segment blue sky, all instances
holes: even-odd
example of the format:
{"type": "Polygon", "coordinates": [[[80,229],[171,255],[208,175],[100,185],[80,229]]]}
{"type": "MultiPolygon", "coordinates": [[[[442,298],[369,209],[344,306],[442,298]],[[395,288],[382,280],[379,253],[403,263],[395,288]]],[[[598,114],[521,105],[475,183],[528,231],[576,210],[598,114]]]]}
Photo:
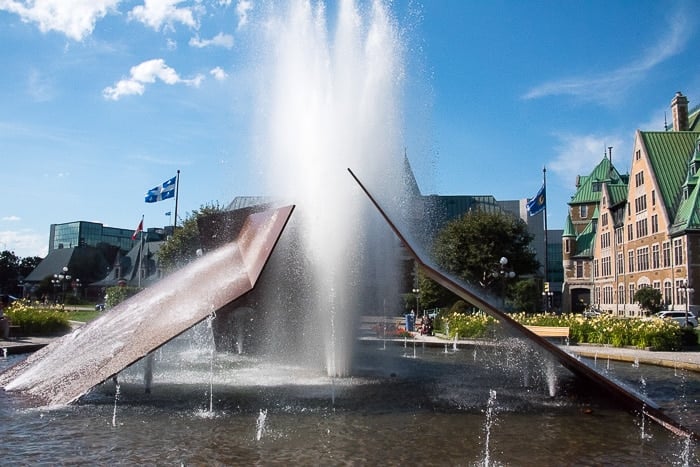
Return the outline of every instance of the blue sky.
{"type": "MultiPolygon", "coordinates": [[[[33,0],[0,0],[0,37],[3,72],[0,76],[0,148],[4,178],[0,186],[0,249],[10,249],[20,257],[46,254],[50,224],[84,219],[122,228],[135,228],[143,214],[146,228],[170,223],[165,213],[174,209],[173,201],[144,204],[144,192],[180,172],[179,216],[210,202],[226,205],[234,196],[263,194],[250,166],[253,72],[260,51],[255,32],[266,25],[270,2],[231,0],[33,0]]],[[[576,175],[588,173],[601,159],[607,147],[613,145],[613,162],[622,173],[629,169],[635,129],[662,130],[674,92],[683,91],[693,108],[700,100],[697,45],[700,3],[693,1],[440,1],[395,1],[388,6],[402,32],[405,48],[404,132],[406,148],[423,194],[492,194],[499,200],[533,197],[542,183],[542,167],[547,166],[548,228],[562,228],[576,175]]],[[[332,25],[336,2],[327,2],[327,14],[332,25]]],[[[370,2],[357,0],[361,10],[370,2]]]]}

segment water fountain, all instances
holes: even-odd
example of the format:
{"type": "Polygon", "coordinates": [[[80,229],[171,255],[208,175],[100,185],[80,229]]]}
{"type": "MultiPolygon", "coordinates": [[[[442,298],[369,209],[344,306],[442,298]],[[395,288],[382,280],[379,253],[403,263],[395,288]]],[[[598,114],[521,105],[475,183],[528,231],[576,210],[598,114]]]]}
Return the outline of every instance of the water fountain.
{"type": "MultiPolygon", "coordinates": [[[[260,172],[269,177],[265,191],[286,207],[250,214],[251,224],[235,242],[211,251],[176,276],[106,314],[106,318],[24,360],[2,359],[0,381],[9,391],[0,393],[0,434],[7,463],[85,462],[90,463],[352,464],[381,463],[404,464],[527,463],[558,464],[610,462],[611,454],[618,463],[635,463],[640,449],[647,448],[649,463],[669,463],[691,437],[678,438],[655,425],[644,427],[655,436],[638,439],[634,417],[599,395],[599,390],[619,391],[552,344],[522,331],[487,300],[441,273],[414,250],[410,252],[434,279],[490,312],[521,336],[537,355],[554,355],[543,366],[522,370],[505,366],[500,346],[484,346],[477,352],[448,352],[448,346],[432,348],[406,359],[403,341],[360,343],[355,339],[357,314],[399,295],[396,264],[398,242],[344,168],[356,167],[375,198],[383,201],[381,212],[401,217],[406,202],[401,175],[400,95],[404,50],[397,27],[383,3],[373,2],[365,15],[350,1],[340,3],[334,36],[329,33],[323,7],[299,0],[266,23],[259,109],[260,172]],[[37,396],[41,403],[73,405],[36,409],[26,394],[37,396]],[[228,335],[231,352],[218,351],[228,335]],[[144,374],[150,374],[150,392],[144,391],[144,374]],[[213,314],[214,339],[206,321],[213,314]],[[593,380],[598,390],[580,386],[593,380]],[[171,324],[167,332],[156,325],[171,324]]],[[[410,248],[412,242],[386,217],[400,239],[410,248]]],[[[638,398],[625,399],[634,410],[638,398]]]]}

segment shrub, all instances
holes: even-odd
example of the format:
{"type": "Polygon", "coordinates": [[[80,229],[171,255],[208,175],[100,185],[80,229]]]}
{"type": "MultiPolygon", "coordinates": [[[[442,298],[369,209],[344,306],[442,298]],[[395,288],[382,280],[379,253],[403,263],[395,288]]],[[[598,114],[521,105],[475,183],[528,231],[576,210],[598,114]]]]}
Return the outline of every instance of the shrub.
{"type": "Polygon", "coordinates": [[[494,326],[497,322],[494,318],[482,313],[470,314],[452,313],[443,318],[446,334],[451,338],[457,336],[460,338],[475,338],[487,336],[488,330],[494,326]]]}
{"type": "Polygon", "coordinates": [[[34,308],[27,300],[19,300],[12,303],[5,312],[6,315],[14,325],[20,326],[22,334],[41,336],[61,334],[68,332],[70,329],[70,324],[66,313],[59,308],[34,308]]]}

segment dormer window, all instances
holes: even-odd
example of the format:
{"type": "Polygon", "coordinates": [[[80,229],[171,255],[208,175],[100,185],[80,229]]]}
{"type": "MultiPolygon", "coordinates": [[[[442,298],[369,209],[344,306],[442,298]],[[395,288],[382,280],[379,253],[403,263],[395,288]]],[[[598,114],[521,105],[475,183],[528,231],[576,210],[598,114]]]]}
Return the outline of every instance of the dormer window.
{"type": "Polygon", "coordinates": [[[579,212],[581,220],[587,218],[588,205],[580,205],[579,212]]]}
{"type": "Polygon", "coordinates": [[[601,183],[597,181],[596,182],[592,182],[592,191],[595,192],[600,192],[601,190],[601,183]]]}

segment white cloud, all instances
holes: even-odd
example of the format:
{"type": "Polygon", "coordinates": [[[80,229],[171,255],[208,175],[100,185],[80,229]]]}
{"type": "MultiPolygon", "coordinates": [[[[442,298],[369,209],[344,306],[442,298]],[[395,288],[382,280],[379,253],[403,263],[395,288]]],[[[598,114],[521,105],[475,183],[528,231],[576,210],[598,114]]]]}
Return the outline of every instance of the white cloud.
{"type": "Polygon", "coordinates": [[[191,79],[182,79],[173,68],[166,65],[164,59],[152,59],[135,66],[130,69],[130,78],[126,78],[119,81],[112,87],[108,87],[103,90],[103,95],[106,99],[117,100],[124,96],[131,95],[142,95],[145,90],[145,84],[153,83],[159,80],[169,85],[182,84],[198,87],[204,79],[204,75],[198,75],[191,79]]]}
{"type": "Polygon", "coordinates": [[[0,231],[0,248],[14,252],[20,258],[35,256],[45,257],[48,252],[48,236],[39,234],[30,229],[23,229],[19,230],[8,230],[0,231]]]}
{"type": "Polygon", "coordinates": [[[29,94],[35,102],[46,102],[51,100],[54,96],[54,92],[51,78],[35,69],[34,69],[29,72],[27,87],[29,94]]]}
{"type": "Polygon", "coordinates": [[[225,80],[228,75],[227,74],[221,67],[215,67],[214,69],[210,70],[210,73],[216,80],[221,81],[225,80]]]}
{"type": "Polygon", "coordinates": [[[31,23],[36,23],[42,32],[54,31],[62,33],[73,40],[80,41],[90,35],[93,31],[97,20],[102,18],[112,11],[116,11],[116,7],[122,0],[0,0],[0,9],[19,15],[24,22],[31,23]]]}
{"type": "Polygon", "coordinates": [[[253,9],[253,5],[252,1],[248,0],[239,0],[236,6],[236,12],[239,19],[237,28],[240,29],[245,26],[248,22],[248,13],[253,9]]]}
{"type": "Polygon", "coordinates": [[[145,0],[144,5],[139,5],[133,8],[129,13],[129,18],[134,19],[141,22],[157,31],[164,27],[173,28],[175,23],[180,23],[194,29],[198,28],[198,23],[195,17],[193,8],[188,7],[178,8],[178,4],[184,0],[145,0]]]}
{"type": "Polygon", "coordinates": [[[592,135],[556,134],[558,143],[555,149],[556,158],[548,163],[547,168],[561,178],[566,178],[565,183],[573,183],[569,178],[578,175],[586,175],[603,159],[608,147],[613,147],[613,163],[620,172],[626,172],[622,167],[626,165],[629,158],[630,145],[623,142],[630,139],[615,135],[592,135]]]}
{"type": "Polygon", "coordinates": [[[690,26],[686,17],[682,14],[678,13],[668,21],[668,27],[665,34],[658,39],[658,43],[648,49],[638,58],[616,69],[597,74],[559,79],[543,83],[531,89],[523,95],[523,99],[535,99],[549,96],[564,95],[574,96],[580,99],[604,104],[611,103],[634,83],[642,81],[648,72],[666,60],[682,51],[691,35],[689,32],[690,26]]]}
{"type": "Polygon", "coordinates": [[[17,216],[13,215],[9,215],[11,216],[5,216],[1,219],[2,221],[11,222],[16,222],[21,220],[21,218],[17,216]]]}
{"type": "Polygon", "coordinates": [[[195,47],[202,48],[210,46],[216,46],[223,47],[228,49],[232,48],[234,44],[234,40],[233,36],[223,33],[219,33],[211,39],[200,39],[199,36],[192,37],[189,42],[189,45],[195,47]]]}

